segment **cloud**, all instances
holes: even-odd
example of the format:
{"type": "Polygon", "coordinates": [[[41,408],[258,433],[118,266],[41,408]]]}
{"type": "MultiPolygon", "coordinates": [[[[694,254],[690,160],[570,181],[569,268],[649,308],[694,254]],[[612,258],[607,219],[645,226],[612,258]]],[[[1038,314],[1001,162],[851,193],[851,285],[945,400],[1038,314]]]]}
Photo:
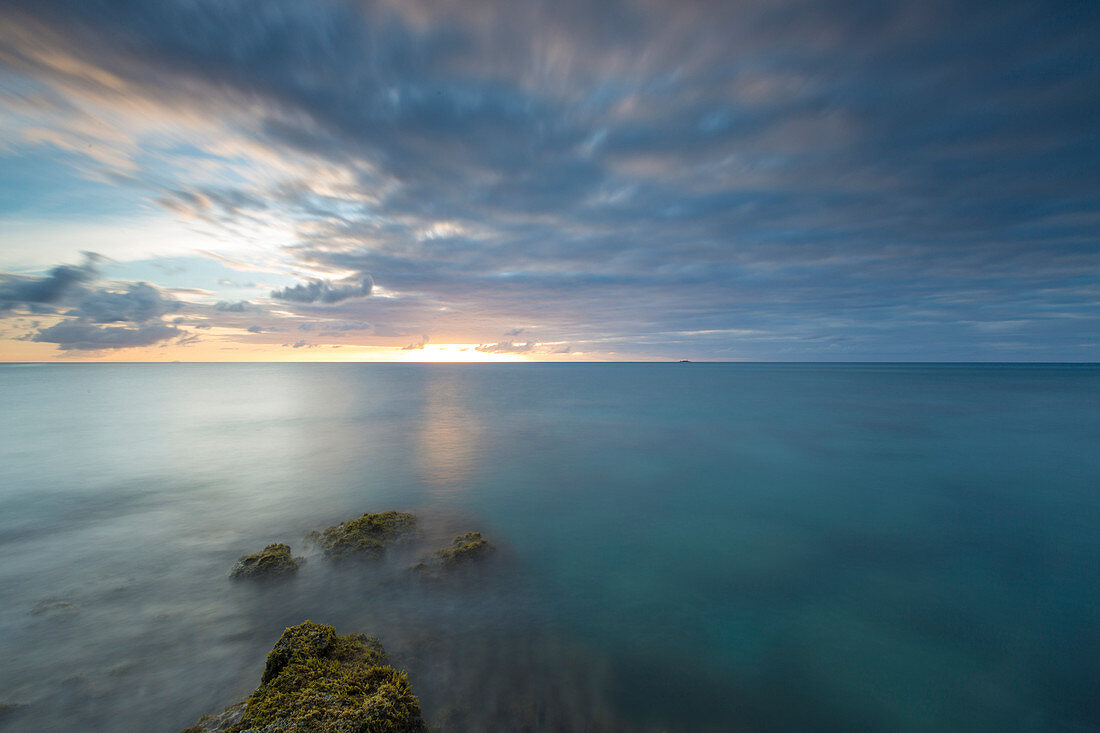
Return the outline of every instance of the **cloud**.
{"type": "Polygon", "coordinates": [[[218,311],[233,312],[243,312],[249,309],[252,305],[247,301],[237,301],[233,302],[225,301],[219,301],[214,305],[214,309],[218,311]]]}
{"type": "Polygon", "coordinates": [[[425,334],[416,342],[414,342],[402,347],[402,350],[410,351],[413,350],[423,350],[429,342],[429,336],[425,334]]]}
{"type": "Polygon", "coordinates": [[[45,277],[20,276],[7,273],[0,273],[0,314],[19,308],[32,309],[37,306],[58,304],[68,296],[80,290],[83,285],[97,277],[97,264],[102,258],[93,253],[85,253],[84,263],[78,266],[66,265],[59,265],[51,269],[45,277]]]}
{"type": "Polygon", "coordinates": [[[489,344],[482,344],[476,347],[477,351],[485,353],[530,353],[538,344],[535,342],[529,342],[517,343],[509,341],[489,344]]]}
{"type": "Polygon", "coordinates": [[[181,329],[161,323],[156,323],[137,327],[115,326],[103,326],[81,321],[64,321],[48,328],[42,329],[35,334],[31,340],[38,342],[55,343],[63,350],[96,350],[129,348],[150,345],[186,334],[181,329]]]}
{"type": "Polygon", "coordinates": [[[264,332],[264,330],[261,326],[257,325],[251,325],[246,330],[250,333],[260,334],[264,332]]]}
{"type": "Polygon", "coordinates": [[[262,211],[267,208],[266,202],[243,190],[230,188],[222,190],[206,188],[194,190],[170,190],[155,201],[165,208],[188,217],[218,220],[230,219],[250,210],[262,211]]]}
{"type": "Polygon", "coordinates": [[[61,265],[52,268],[46,276],[34,277],[0,273],[0,313],[24,308],[31,312],[44,311],[61,316],[61,320],[48,326],[33,324],[35,331],[26,336],[25,340],[56,344],[64,351],[105,350],[145,346],[188,335],[185,331],[163,322],[163,317],[180,309],[183,304],[147,282],[99,283],[97,265],[104,259],[94,253],[85,253],[85,261],[81,266],[61,265]]]}
{"type": "Polygon", "coordinates": [[[144,323],[178,310],[180,303],[174,299],[165,297],[156,287],[144,282],[126,284],[122,289],[114,289],[102,288],[88,291],[78,302],[74,310],[69,311],[66,315],[74,315],[88,322],[102,324],[123,322],[144,323]]]}
{"type": "MultiPolygon", "coordinates": [[[[523,322],[546,341],[678,355],[690,345],[714,356],[811,357],[842,352],[854,358],[963,353],[977,331],[1009,330],[1015,343],[1064,345],[1075,358],[1095,357],[1096,295],[1087,278],[1099,268],[1100,156],[1095,134],[1099,14],[1068,3],[1060,13],[1040,4],[764,1],[676,3],[548,1],[451,3],[270,0],[267,4],[213,0],[114,3],[111,12],[79,0],[11,0],[0,11],[0,63],[13,77],[11,147],[57,153],[96,181],[119,182],[183,218],[262,251],[253,257],[220,255],[232,266],[269,273],[308,272],[317,278],[271,291],[285,315],[315,318],[318,303],[343,323],[375,322],[375,333],[455,333],[471,343],[497,333],[505,340],[478,348],[527,348],[508,327],[523,322]]],[[[92,282],[67,269],[40,278],[0,277],[0,312],[44,312],[71,306],[92,282]]],[[[212,306],[230,321],[247,306],[241,301],[212,306]]],[[[95,319],[136,306],[104,303],[95,319]]]]}
{"type": "Polygon", "coordinates": [[[373,279],[367,275],[335,281],[323,279],[311,279],[304,283],[271,292],[271,297],[280,300],[301,303],[323,303],[327,304],[336,303],[349,299],[370,296],[373,288],[373,279]]]}
{"type": "Polygon", "coordinates": [[[372,328],[372,324],[361,322],[346,322],[334,321],[330,322],[320,321],[315,321],[311,322],[303,322],[298,325],[298,330],[307,331],[342,332],[369,330],[372,328]]]}

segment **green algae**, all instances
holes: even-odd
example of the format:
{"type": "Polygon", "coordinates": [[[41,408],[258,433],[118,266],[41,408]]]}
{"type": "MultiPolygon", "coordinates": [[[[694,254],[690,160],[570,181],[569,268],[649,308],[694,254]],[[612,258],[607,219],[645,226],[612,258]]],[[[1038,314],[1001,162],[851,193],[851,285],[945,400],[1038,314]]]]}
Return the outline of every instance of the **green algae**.
{"type": "Polygon", "coordinates": [[[421,733],[426,730],[418,700],[409,686],[406,674],[390,666],[384,649],[378,639],[360,634],[338,636],[332,626],[306,621],[286,629],[268,656],[260,685],[250,696],[233,722],[222,727],[209,727],[210,719],[206,716],[187,733],[214,731],[229,733],[285,733],[308,731],[331,731],[335,733],[421,733]]]}
{"type": "Polygon", "coordinates": [[[292,558],[290,545],[280,544],[269,544],[260,552],[241,557],[231,572],[229,576],[236,579],[286,576],[295,573],[303,561],[299,558],[292,558]]]}
{"type": "Polygon", "coordinates": [[[384,554],[386,544],[416,530],[416,518],[413,514],[394,511],[387,511],[379,513],[367,513],[358,518],[329,527],[322,532],[311,532],[306,538],[318,545],[329,559],[342,560],[355,557],[362,558],[379,558],[384,554]]]}

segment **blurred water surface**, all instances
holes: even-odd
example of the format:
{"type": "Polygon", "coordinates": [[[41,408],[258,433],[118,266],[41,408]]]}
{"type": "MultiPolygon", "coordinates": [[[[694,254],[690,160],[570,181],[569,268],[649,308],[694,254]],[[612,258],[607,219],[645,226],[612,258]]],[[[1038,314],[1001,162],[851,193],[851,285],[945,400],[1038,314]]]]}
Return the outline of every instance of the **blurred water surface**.
{"type": "Polygon", "coordinates": [[[1094,731],[1100,728],[1100,373],[1096,366],[659,364],[583,365],[174,365],[0,365],[0,599],[0,704],[0,728],[15,730],[176,730],[241,698],[258,683],[265,655],[284,627],[307,618],[380,636],[396,664],[406,669],[431,721],[448,730],[902,731],[1094,731]],[[387,509],[411,510],[421,516],[425,537],[372,566],[332,568],[315,556],[288,584],[232,584],[226,576],[238,556],[282,540],[301,550],[304,533],[362,513],[387,509]],[[404,571],[416,557],[465,530],[481,530],[501,548],[491,564],[457,584],[418,583],[404,571]]]}

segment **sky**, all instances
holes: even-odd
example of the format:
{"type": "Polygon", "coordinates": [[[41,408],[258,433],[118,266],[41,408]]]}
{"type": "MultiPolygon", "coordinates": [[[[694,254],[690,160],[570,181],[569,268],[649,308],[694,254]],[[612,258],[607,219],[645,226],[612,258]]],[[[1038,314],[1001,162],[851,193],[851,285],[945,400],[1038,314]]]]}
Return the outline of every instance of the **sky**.
{"type": "Polygon", "coordinates": [[[5,0],[0,6],[0,361],[467,361],[516,360],[993,361],[1100,361],[1100,2],[891,2],[884,0],[585,0],[5,0]]]}

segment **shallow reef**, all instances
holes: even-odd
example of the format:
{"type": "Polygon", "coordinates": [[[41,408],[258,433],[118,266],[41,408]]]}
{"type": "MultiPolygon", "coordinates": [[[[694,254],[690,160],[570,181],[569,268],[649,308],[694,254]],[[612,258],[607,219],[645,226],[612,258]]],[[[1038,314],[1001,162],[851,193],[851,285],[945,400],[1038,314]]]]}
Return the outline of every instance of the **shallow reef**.
{"type": "Polygon", "coordinates": [[[207,716],[181,733],[289,733],[293,731],[331,731],[335,733],[416,733],[426,731],[418,699],[410,689],[406,674],[389,666],[385,651],[378,639],[360,634],[338,636],[332,626],[306,621],[286,629],[268,656],[260,685],[245,702],[229,708],[218,716],[207,716]]]}
{"type": "Polygon", "coordinates": [[[291,557],[291,549],[289,545],[279,543],[266,546],[261,552],[240,557],[229,576],[236,579],[247,578],[273,577],[286,576],[295,573],[304,561],[300,558],[291,557]]]}
{"type": "Polygon", "coordinates": [[[321,532],[314,531],[308,534],[306,538],[320,547],[328,559],[339,560],[354,558],[379,558],[384,554],[386,544],[415,531],[417,521],[414,514],[392,511],[377,513],[367,513],[358,518],[329,527],[321,532]]]}

